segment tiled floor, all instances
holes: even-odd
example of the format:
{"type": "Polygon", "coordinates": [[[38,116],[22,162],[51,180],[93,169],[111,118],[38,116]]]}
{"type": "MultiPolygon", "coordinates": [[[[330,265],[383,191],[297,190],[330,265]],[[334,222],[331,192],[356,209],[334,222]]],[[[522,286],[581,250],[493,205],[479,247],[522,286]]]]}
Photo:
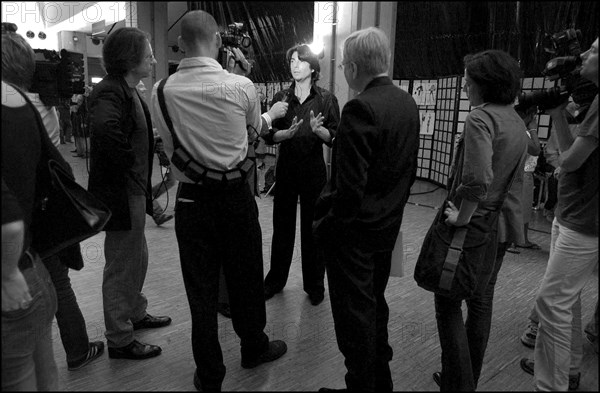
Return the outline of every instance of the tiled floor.
{"type": "MultiPolygon", "coordinates": [[[[161,346],[164,352],[158,357],[142,361],[112,360],[106,354],[80,371],[67,371],[63,347],[55,324],[54,345],[62,390],[194,390],[192,380],[195,367],[190,346],[190,316],[182,280],[173,220],[158,228],[148,216],[146,227],[150,264],[144,290],[149,302],[148,312],[158,315],[171,315],[174,324],[164,328],[136,333],[140,340],[161,346]]],[[[297,243],[289,279],[284,291],[267,302],[267,325],[265,330],[271,338],[284,339],[288,345],[288,353],[278,361],[248,371],[240,367],[239,340],[233,331],[231,321],[219,316],[220,340],[227,372],[223,386],[224,390],[243,390],[314,391],[323,386],[340,388],[344,386],[344,365],[335,340],[328,295],[318,307],[311,306],[302,288],[299,239],[297,243]]],[[[445,196],[445,191],[425,182],[416,182],[402,224],[405,277],[391,277],[386,294],[390,308],[389,334],[394,353],[391,365],[395,391],[419,391],[438,390],[430,375],[440,369],[440,349],[433,309],[433,296],[415,285],[412,273],[423,237],[445,196]]],[[[532,351],[520,345],[519,337],[526,325],[527,317],[547,262],[550,224],[537,211],[531,224],[530,239],[542,246],[541,250],[521,250],[520,254],[507,254],[496,287],[492,332],[478,390],[491,391],[532,391],[532,378],[519,369],[519,358],[532,355],[532,351]]],[[[90,340],[105,340],[101,291],[104,234],[100,234],[82,243],[86,266],[82,271],[71,271],[72,282],[87,323],[90,340]]],[[[272,197],[257,198],[263,235],[264,272],[268,271],[272,230],[272,197]]],[[[586,342],[580,391],[598,391],[598,356],[586,342]]],[[[583,292],[583,316],[586,323],[591,316],[598,296],[596,272],[583,292]]],[[[78,181],[87,186],[86,160],[71,157],[72,145],[62,145],[60,149],[72,164],[78,181]]],[[[167,212],[173,212],[174,189],[169,192],[167,212]]],[[[159,174],[155,167],[154,180],[159,182],[159,174]]],[[[164,207],[168,196],[159,199],[164,207]]]]}

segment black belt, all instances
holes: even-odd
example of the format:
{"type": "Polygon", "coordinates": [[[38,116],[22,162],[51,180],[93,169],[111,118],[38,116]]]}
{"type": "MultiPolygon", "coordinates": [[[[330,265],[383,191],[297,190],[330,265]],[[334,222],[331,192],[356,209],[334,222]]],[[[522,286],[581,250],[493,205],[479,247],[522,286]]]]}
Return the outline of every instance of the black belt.
{"type": "Polygon", "coordinates": [[[26,269],[34,267],[33,266],[34,257],[33,254],[29,251],[25,251],[22,255],[18,263],[18,266],[21,271],[25,271],[26,269]]]}
{"type": "Polygon", "coordinates": [[[200,164],[194,160],[182,149],[176,149],[171,159],[171,163],[196,185],[217,186],[234,186],[246,182],[247,175],[253,167],[254,163],[251,159],[246,158],[238,164],[234,169],[227,171],[219,171],[208,168],[200,164]]]}

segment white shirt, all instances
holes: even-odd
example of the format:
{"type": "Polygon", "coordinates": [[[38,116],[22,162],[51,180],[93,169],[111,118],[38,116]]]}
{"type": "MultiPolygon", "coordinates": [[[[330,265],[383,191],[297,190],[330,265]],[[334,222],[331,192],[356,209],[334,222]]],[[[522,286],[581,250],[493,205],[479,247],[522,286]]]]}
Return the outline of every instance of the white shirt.
{"type": "Polygon", "coordinates": [[[46,106],[41,100],[38,93],[27,92],[26,94],[32,102],[37,110],[40,114],[44,125],[47,132],[52,143],[57,147],[60,145],[60,128],[58,114],[55,107],[51,106],[46,106]]]}
{"type": "MultiPolygon", "coordinates": [[[[170,76],[164,88],[165,102],[177,137],[186,150],[200,163],[211,169],[223,171],[232,169],[247,156],[248,140],[247,124],[260,131],[261,122],[260,105],[255,87],[248,78],[230,73],[224,70],[216,60],[206,57],[194,57],[182,59],[176,73],[170,76]]],[[[153,87],[151,102],[152,117],[157,130],[163,141],[165,151],[170,159],[174,150],[170,132],[164,120],[157,96],[158,81],[153,87]]],[[[191,182],[184,174],[171,165],[175,178],[181,181],[191,182]]]]}

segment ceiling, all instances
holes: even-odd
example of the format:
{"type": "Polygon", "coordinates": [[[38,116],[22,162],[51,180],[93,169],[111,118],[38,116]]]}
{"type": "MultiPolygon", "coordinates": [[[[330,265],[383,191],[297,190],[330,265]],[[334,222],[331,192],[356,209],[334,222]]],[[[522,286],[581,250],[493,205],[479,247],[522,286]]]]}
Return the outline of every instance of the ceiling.
{"type": "MultiPolygon", "coordinates": [[[[58,31],[62,30],[83,32],[91,35],[93,23],[104,20],[108,31],[113,23],[126,19],[127,15],[127,2],[37,2],[38,9],[47,29],[58,31]]],[[[187,10],[187,2],[168,2],[168,26],[171,27],[187,10]]],[[[179,31],[174,25],[172,30],[179,31]]]]}

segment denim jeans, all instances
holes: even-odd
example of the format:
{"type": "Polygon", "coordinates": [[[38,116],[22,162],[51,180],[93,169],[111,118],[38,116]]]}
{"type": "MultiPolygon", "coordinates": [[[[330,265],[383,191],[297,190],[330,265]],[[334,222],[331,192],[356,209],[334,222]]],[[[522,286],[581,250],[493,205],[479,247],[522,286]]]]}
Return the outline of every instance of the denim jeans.
{"type": "Polygon", "coordinates": [[[53,391],[58,390],[58,374],[54,357],[51,333],[53,319],[57,309],[56,293],[49,275],[39,256],[35,255],[32,266],[22,270],[33,299],[29,308],[6,312],[2,311],[2,391],[33,391],[40,390],[53,391]]]}
{"type": "Polygon", "coordinates": [[[507,243],[496,244],[496,234],[494,230],[484,257],[495,260],[492,271],[480,281],[480,285],[477,289],[474,296],[465,300],[467,305],[467,318],[464,322],[461,307],[462,301],[435,294],[435,306],[437,325],[442,352],[442,372],[441,391],[475,391],[479,379],[490,333],[493,307],[493,299],[496,280],[504,258],[507,243]]]}
{"type": "Polygon", "coordinates": [[[392,391],[393,386],[389,364],[394,353],[388,342],[388,332],[389,310],[384,294],[389,279],[392,251],[375,251],[363,250],[356,246],[341,242],[341,243],[324,247],[330,298],[338,347],[344,356],[347,370],[345,379],[348,390],[369,391],[392,391]]]}
{"type": "Polygon", "coordinates": [[[199,378],[204,389],[220,390],[226,372],[218,336],[217,309],[219,286],[219,273],[222,266],[227,285],[233,329],[240,338],[242,358],[250,360],[258,356],[268,348],[268,338],[264,332],[266,321],[263,280],[262,236],[258,218],[258,208],[249,186],[245,184],[227,188],[209,187],[180,183],[175,212],[175,230],[178,243],[183,278],[192,318],[192,348],[199,378]],[[193,201],[183,201],[179,198],[193,201]]]}
{"type": "Polygon", "coordinates": [[[58,306],[56,316],[62,343],[66,353],[67,362],[77,361],[87,356],[89,344],[88,336],[85,321],[72,288],[69,276],[69,268],[60,261],[59,257],[54,255],[43,260],[53,282],[56,292],[58,306]]]}
{"type": "Polygon", "coordinates": [[[126,231],[106,231],[105,246],[105,254],[106,262],[103,274],[103,283],[102,287],[104,314],[106,329],[105,335],[107,339],[108,347],[117,348],[128,345],[134,340],[133,327],[132,323],[140,320],[146,316],[147,300],[142,291],[148,267],[148,250],[144,232],[146,215],[145,208],[146,200],[144,195],[129,195],[129,204],[132,228],[126,231]]]}
{"type": "Polygon", "coordinates": [[[536,309],[539,319],[539,325],[534,354],[535,363],[534,378],[537,390],[567,391],[569,372],[581,363],[583,352],[582,344],[581,291],[591,276],[598,263],[598,237],[583,234],[569,229],[561,225],[555,217],[552,228],[550,254],[546,271],[536,299],[536,309]]]}

